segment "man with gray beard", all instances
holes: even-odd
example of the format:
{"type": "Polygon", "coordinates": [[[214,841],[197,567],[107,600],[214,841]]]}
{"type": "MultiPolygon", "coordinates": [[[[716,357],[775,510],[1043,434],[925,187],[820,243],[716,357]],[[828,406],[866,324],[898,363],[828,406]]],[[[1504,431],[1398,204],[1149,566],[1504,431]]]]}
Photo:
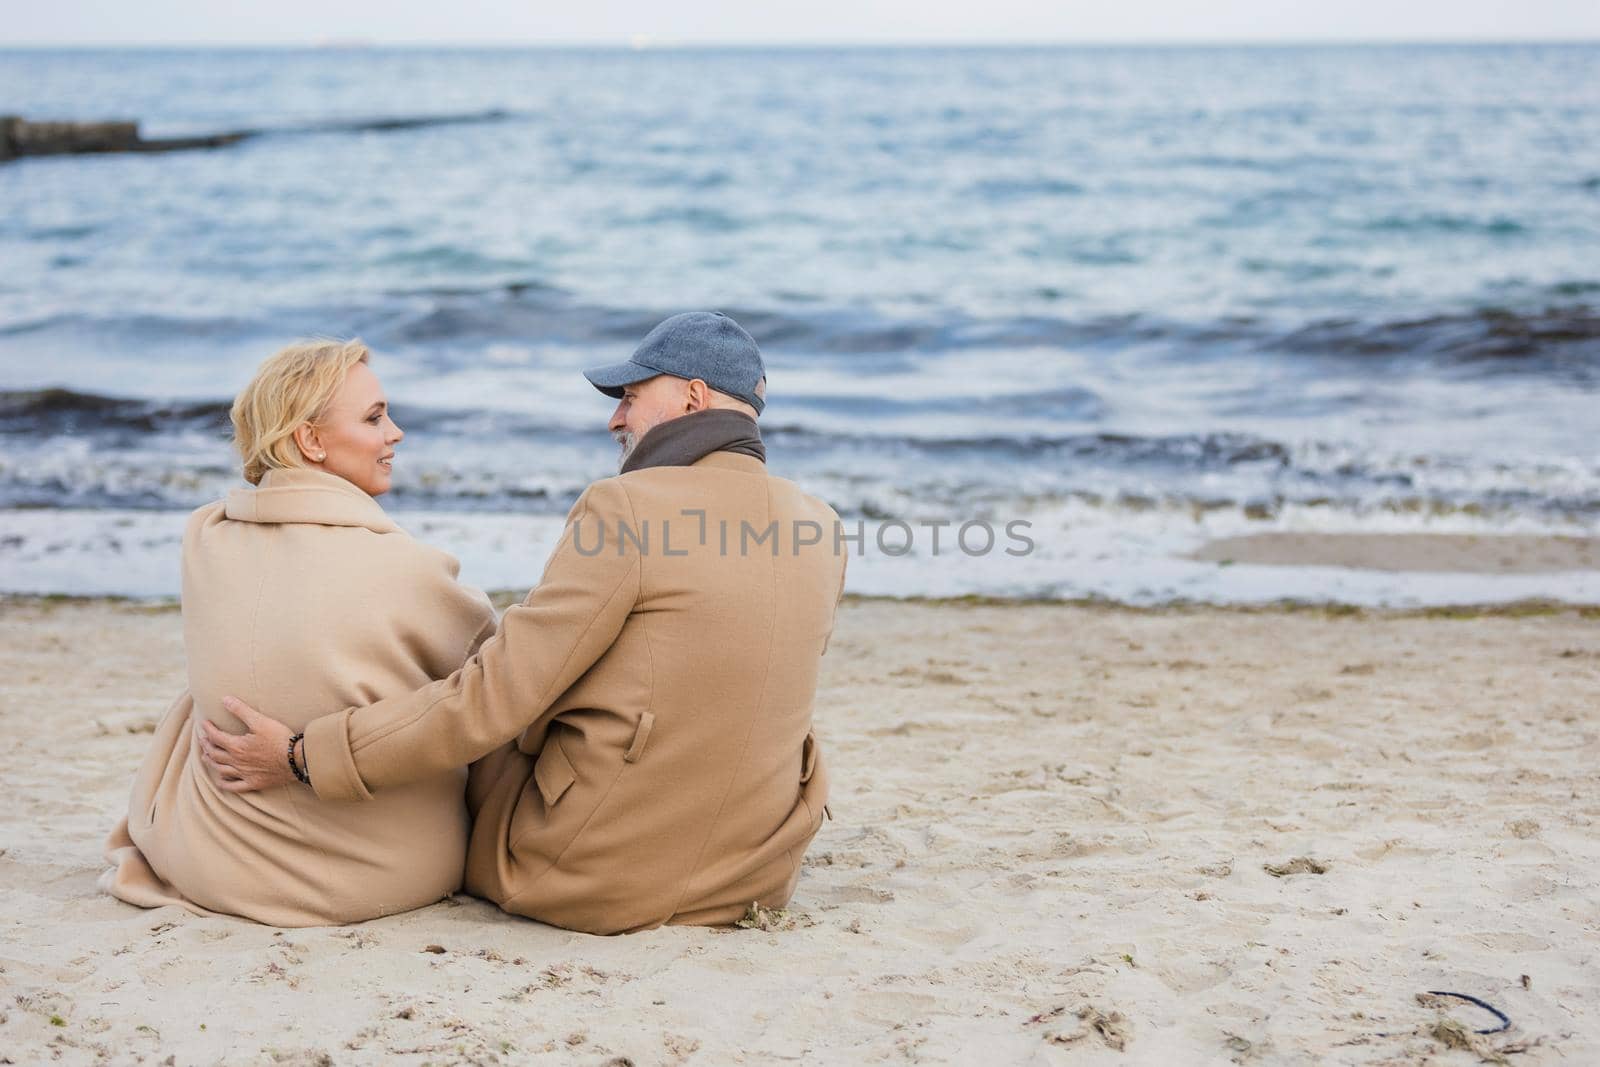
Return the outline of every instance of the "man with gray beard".
{"type": "Polygon", "coordinates": [[[688,452],[681,443],[687,435],[725,434],[729,439],[718,448],[762,460],[765,455],[755,423],[764,402],[766,386],[764,366],[755,342],[735,321],[719,313],[687,313],[670,318],[651,331],[628,361],[584,372],[599,391],[620,401],[607,426],[620,447],[619,474],[648,465],[678,465],[694,462],[683,458],[688,452]],[[650,448],[661,449],[672,439],[675,458],[633,461],[640,440],[656,427],[685,415],[718,412],[655,436],[650,448]],[[706,384],[715,380],[721,388],[706,384]]]}

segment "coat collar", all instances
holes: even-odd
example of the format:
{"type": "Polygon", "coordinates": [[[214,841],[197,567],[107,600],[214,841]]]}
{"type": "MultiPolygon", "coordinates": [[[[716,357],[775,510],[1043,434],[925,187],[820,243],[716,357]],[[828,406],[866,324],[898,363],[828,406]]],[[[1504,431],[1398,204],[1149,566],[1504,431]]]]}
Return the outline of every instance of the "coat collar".
{"type": "Polygon", "coordinates": [[[399,529],[373,498],[350,482],[338,476],[311,469],[269,469],[257,488],[231,490],[226,498],[225,513],[229,520],[260,523],[305,523],[335,526],[363,527],[377,533],[389,533],[399,529]]]}
{"type": "Polygon", "coordinates": [[[766,466],[762,461],[751,456],[725,451],[718,451],[707,454],[691,465],[698,468],[712,468],[732,470],[746,473],[764,475],[768,474],[766,466]]]}

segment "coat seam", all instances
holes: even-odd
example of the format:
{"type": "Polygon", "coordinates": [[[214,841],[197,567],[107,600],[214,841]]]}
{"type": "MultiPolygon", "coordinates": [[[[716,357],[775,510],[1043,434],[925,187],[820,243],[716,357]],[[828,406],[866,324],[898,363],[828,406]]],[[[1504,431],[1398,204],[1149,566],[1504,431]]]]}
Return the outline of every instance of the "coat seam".
{"type": "MultiPolygon", "coordinates": [[[[259,682],[257,654],[261,608],[267,582],[267,569],[263,568],[252,610],[250,629],[250,672],[253,697],[256,701],[261,702],[262,690],[259,682]]],[[[295,816],[295,831],[300,838],[309,842],[305,826],[306,818],[293,785],[281,786],[290,808],[295,816]]],[[[324,886],[334,886],[337,880],[333,878],[327,849],[320,844],[315,844],[313,849],[321,862],[324,886]]]]}
{"type": "MultiPolygon", "coordinates": [[[[639,617],[645,646],[650,684],[650,691],[645,704],[644,713],[652,713],[657,681],[657,675],[655,671],[651,633],[651,626],[648,613],[642,613],[639,617]]],[[[619,485],[628,504],[630,516],[637,522],[637,514],[626,486],[619,481],[619,485]]],[[[643,583],[643,555],[638,563],[639,569],[639,583],[637,593],[637,602],[642,602],[644,598],[643,583]]]]}
{"type": "MultiPolygon", "coordinates": [[[[726,804],[745,762],[761,710],[766,707],[768,686],[770,682],[774,638],[778,611],[777,600],[777,568],[769,568],[770,580],[769,631],[765,646],[765,667],[755,714],[752,718],[722,797],[687,873],[680,893],[669,914],[669,918],[680,910],[699,869],[706,850],[720,820],[726,804]]],[[[772,514],[771,486],[769,481],[766,485],[766,513],[769,518],[772,514]]]]}

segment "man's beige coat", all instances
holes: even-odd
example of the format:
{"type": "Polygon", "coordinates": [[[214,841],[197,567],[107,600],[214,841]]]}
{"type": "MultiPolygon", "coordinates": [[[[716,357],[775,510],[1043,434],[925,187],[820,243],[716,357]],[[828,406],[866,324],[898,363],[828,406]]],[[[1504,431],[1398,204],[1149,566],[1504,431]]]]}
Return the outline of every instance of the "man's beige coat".
{"type": "Polygon", "coordinates": [[[494,613],[483,594],[456,583],[457,561],[401,532],[372,498],[342,478],[316,471],[269,471],[258,490],[242,489],[192,515],[183,542],[182,604],[189,687],[158,725],[151,749],[135,780],[128,816],[110,836],[104,889],[145,908],[174,904],[288,927],[360,921],[433,903],[460,887],[468,835],[462,765],[430,772],[363,805],[318,799],[298,785],[238,796],[215,789],[192,739],[196,711],[226,729],[243,730],[219,705],[230,694],[300,730],[310,710],[406,693],[457,669],[494,627],[494,613]]]}
{"type": "Polygon", "coordinates": [[[500,631],[455,675],[415,693],[314,720],[305,730],[313,788],[327,802],[369,798],[477,760],[468,794],[474,820],[465,887],[510,911],[573,929],[606,934],[672,923],[722,924],[738,919],[753,901],[772,908],[787,903],[795,887],[803,854],[823,820],[827,777],[810,727],[817,676],[842,587],[845,555],[835,547],[836,514],[751,458],[717,451],[689,467],[653,467],[594,483],[579,500],[538,587],[503,617],[500,631]]]}

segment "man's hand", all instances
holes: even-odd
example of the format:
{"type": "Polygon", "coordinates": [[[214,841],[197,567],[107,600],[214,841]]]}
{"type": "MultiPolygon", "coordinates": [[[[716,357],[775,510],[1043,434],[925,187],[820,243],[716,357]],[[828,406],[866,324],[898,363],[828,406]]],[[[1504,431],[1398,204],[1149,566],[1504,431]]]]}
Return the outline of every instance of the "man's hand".
{"type": "Polygon", "coordinates": [[[245,725],[247,733],[236,736],[221,730],[208,720],[198,720],[197,736],[206,768],[222,791],[244,793],[294,783],[295,779],[288,762],[288,747],[292,732],[289,728],[232,697],[225,697],[222,706],[245,725]]]}

